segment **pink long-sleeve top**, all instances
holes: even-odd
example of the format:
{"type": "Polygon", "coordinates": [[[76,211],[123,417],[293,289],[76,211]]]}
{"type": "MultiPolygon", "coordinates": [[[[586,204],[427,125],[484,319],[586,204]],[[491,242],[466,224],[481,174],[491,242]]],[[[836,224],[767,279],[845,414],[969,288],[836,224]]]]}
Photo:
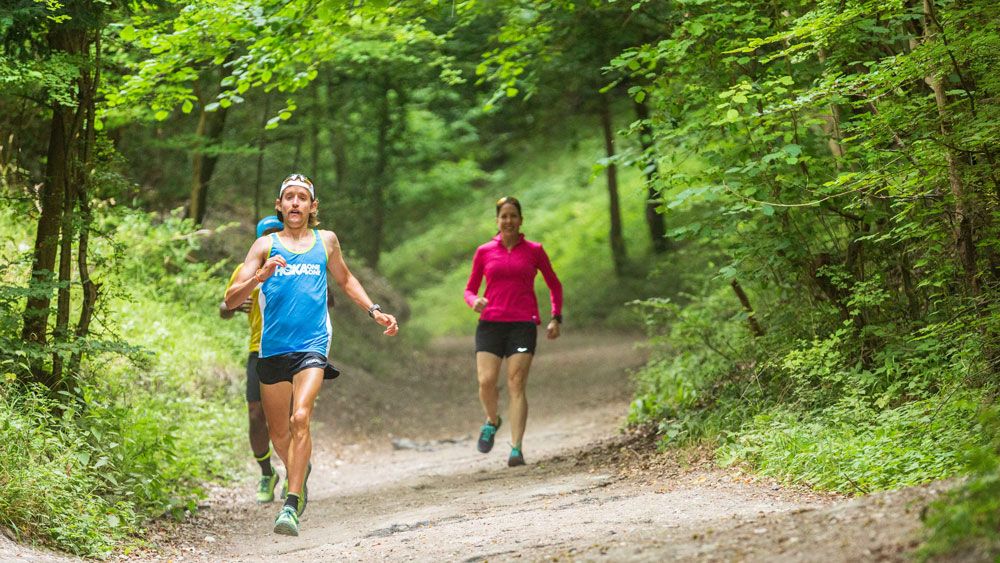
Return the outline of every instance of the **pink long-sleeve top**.
{"type": "Polygon", "coordinates": [[[500,233],[490,241],[478,247],[475,253],[471,272],[465,291],[465,300],[470,307],[474,306],[484,275],[486,279],[485,297],[488,303],[480,315],[480,320],[506,322],[533,322],[540,325],[538,303],[534,290],[534,281],[537,271],[541,272],[550,292],[551,315],[561,315],[563,296],[561,283],[552,268],[550,260],[540,243],[526,240],[521,233],[519,242],[509,251],[503,245],[500,233]]]}

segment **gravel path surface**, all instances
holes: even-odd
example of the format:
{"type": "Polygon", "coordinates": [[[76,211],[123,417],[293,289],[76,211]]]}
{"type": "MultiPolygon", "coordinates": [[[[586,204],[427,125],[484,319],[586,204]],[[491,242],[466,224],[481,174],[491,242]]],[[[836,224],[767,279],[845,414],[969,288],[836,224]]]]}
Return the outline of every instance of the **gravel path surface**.
{"type": "MultiPolygon", "coordinates": [[[[310,498],[297,539],[272,534],[271,526],[280,504],[260,506],[252,502],[252,478],[231,488],[214,490],[198,516],[181,525],[159,524],[150,527],[150,549],[117,557],[132,560],[189,561],[412,561],[559,560],[653,561],[674,560],[765,561],[903,561],[918,539],[920,509],[940,491],[931,486],[853,499],[786,487],[730,469],[718,470],[704,452],[658,453],[647,436],[628,435],[621,430],[631,391],[629,372],[645,361],[635,338],[600,335],[573,335],[541,345],[529,381],[530,419],[524,445],[527,467],[506,468],[508,427],[501,428],[495,449],[486,456],[475,451],[475,434],[483,418],[477,401],[471,343],[463,339],[436,342],[432,352],[391,374],[376,376],[345,364],[345,376],[324,388],[318,404],[310,498]]],[[[33,552],[21,550],[20,555],[29,560],[33,552]]]]}

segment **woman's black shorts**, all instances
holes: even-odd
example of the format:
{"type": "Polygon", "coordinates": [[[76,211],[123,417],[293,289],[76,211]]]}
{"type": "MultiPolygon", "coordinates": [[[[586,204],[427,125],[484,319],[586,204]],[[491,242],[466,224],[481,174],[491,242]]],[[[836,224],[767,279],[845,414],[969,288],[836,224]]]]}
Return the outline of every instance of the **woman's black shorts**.
{"type": "Polygon", "coordinates": [[[537,340],[537,326],[532,322],[501,322],[480,320],[476,332],[476,351],[492,353],[502,358],[518,353],[527,353],[534,354],[537,340]]]}
{"type": "Polygon", "coordinates": [[[267,357],[258,358],[256,366],[257,377],[262,385],[275,384],[281,382],[292,382],[295,374],[307,368],[324,368],[324,379],[333,379],[340,375],[340,371],[327,361],[326,356],[315,352],[294,352],[267,357]]]}

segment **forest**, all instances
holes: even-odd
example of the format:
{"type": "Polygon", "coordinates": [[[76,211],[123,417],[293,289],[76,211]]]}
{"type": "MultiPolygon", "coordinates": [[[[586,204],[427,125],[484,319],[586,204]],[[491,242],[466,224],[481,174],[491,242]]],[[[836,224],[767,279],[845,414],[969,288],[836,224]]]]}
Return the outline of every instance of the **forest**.
{"type": "Polygon", "coordinates": [[[315,181],[322,228],[336,230],[356,276],[401,319],[401,338],[386,345],[348,301],[337,295],[337,345],[348,360],[375,373],[405,363],[436,339],[471,335],[477,321],[461,298],[472,254],[495,233],[494,202],[504,195],[523,201],[525,234],[543,242],[566,289],[565,331],[639,334],[649,359],[634,375],[626,418],[665,454],[708,447],[718,467],[737,467],[787,484],[858,497],[947,479],[951,490],[925,509],[917,559],[1000,557],[1000,130],[1000,4],[990,0],[424,0],[5,0],[0,11],[0,530],[17,541],[90,558],[126,554],[140,544],[150,521],[191,518],[210,484],[228,484],[246,472],[242,383],[246,325],[219,322],[217,311],[228,276],[246,254],[258,219],[271,213],[281,178],[299,171],[315,181]]]}

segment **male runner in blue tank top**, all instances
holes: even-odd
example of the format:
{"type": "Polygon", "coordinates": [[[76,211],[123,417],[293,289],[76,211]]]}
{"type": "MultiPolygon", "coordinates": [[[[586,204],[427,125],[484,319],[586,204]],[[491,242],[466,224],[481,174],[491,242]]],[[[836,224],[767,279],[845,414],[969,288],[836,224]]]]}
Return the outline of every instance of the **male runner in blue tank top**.
{"type": "Polygon", "coordinates": [[[397,321],[372,301],[345,263],[338,238],[332,231],[313,229],[317,225],[318,204],[312,182],[302,174],[292,174],[283,181],[275,205],[277,216],[284,222],[284,230],[255,240],[241,270],[226,293],[225,302],[230,309],[239,306],[255,288],[260,287],[259,302],[263,320],[260,356],[257,367],[271,442],[287,468],[288,492],[285,503],[275,520],[274,533],[298,536],[299,518],[306,505],[306,482],[312,445],[309,427],[314,403],[323,379],[332,379],[339,374],[326,357],[331,335],[331,327],[327,310],[327,274],[331,275],[347,296],[367,311],[375,321],[386,328],[384,334],[392,336],[398,333],[397,321]]]}

